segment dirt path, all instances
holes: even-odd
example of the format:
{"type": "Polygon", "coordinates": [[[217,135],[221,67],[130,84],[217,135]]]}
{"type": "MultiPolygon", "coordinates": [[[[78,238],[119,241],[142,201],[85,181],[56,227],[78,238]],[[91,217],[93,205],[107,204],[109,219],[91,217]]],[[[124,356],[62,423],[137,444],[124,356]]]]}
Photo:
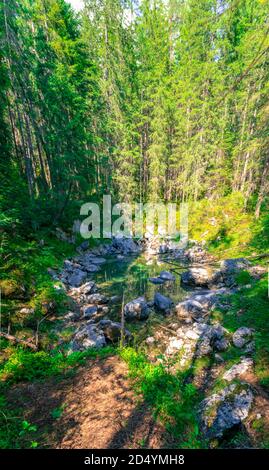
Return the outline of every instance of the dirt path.
{"type": "Polygon", "coordinates": [[[115,355],[109,358],[92,361],[85,366],[78,369],[75,375],[60,381],[54,378],[41,383],[24,384],[13,388],[9,396],[13,407],[22,407],[25,411],[25,419],[37,426],[40,437],[39,443],[44,447],[53,448],[147,448],[159,448],[163,446],[164,429],[159,425],[155,423],[147,407],[134,393],[129,380],[127,367],[123,361],[115,355]],[[56,418],[57,412],[61,415],[56,418]]]}

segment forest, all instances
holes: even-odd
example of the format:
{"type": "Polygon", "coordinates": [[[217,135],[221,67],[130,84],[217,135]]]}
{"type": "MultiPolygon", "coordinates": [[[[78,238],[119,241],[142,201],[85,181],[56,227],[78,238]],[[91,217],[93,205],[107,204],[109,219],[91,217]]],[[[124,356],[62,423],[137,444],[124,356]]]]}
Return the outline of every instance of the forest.
{"type": "Polygon", "coordinates": [[[0,448],[241,448],[269,448],[269,343],[267,267],[269,252],[269,0],[82,0],[82,8],[76,10],[68,0],[0,0],[0,432],[0,448]],[[111,195],[113,203],[187,203],[189,208],[189,246],[183,250],[156,235],[146,240],[83,240],[77,227],[81,220],[80,206],[90,201],[102,205],[103,195],[111,195]],[[243,398],[245,405],[234,419],[217,399],[222,396],[225,403],[243,398]],[[96,424],[90,407],[95,396],[100,419],[96,424]],[[226,429],[221,428],[221,412],[231,417],[226,429]],[[106,404],[100,394],[104,382],[108,391],[106,404]],[[76,430],[72,432],[73,404],[76,408],[76,430]],[[119,410],[116,397],[123,396],[119,410]]]}

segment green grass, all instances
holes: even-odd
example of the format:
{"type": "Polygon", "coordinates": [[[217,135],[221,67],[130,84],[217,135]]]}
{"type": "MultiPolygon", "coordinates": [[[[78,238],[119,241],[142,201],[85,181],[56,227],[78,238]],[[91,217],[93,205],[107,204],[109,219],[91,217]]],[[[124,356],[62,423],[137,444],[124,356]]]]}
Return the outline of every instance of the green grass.
{"type": "MultiPolygon", "coordinates": [[[[231,332],[242,326],[253,328],[255,331],[254,335],[255,347],[254,359],[255,363],[255,373],[261,385],[269,391],[269,309],[268,286],[267,277],[254,283],[251,288],[244,288],[230,298],[231,305],[228,311],[223,312],[219,311],[217,315],[222,322],[223,326],[231,332]]],[[[243,351],[232,346],[228,351],[222,353],[222,357],[231,365],[238,360],[243,353],[243,351]]]]}
{"type": "Polygon", "coordinates": [[[108,346],[99,350],[93,349],[88,349],[82,352],[74,352],[68,355],[55,351],[50,352],[40,351],[35,353],[21,348],[14,348],[13,353],[9,356],[8,360],[1,364],[0,369],[0,381],[5,382],[5,384],[17,383],[21,381],[32,381],[38,379],[43,379],[53,375],[61,374],[65,372],[70,368],[85,364],[85,361],[90,358],[92,359],[98,357],[106,357],[116,352],[116,348],[108,346]]]}
{"type": "Polygon", "coordinates": [[[129,347],[123,349],[120,353],[122,358],[127,362],[129,368],[130,376],[134,381],[134,386],[137,393],[142,396],[144,400],[153,412],[154,417],[159,419],[165,427],[173,442],[173,447],[178,448],[200,448],[204,445],[200,439],[196,411],[196,406],[199,401],[199,395],[194,385],[185,381],[186,377],[186,373],[179,373],[173,374],[169,373],[163,364],[154,365],[149,362],[144,354],[129,347]]]}

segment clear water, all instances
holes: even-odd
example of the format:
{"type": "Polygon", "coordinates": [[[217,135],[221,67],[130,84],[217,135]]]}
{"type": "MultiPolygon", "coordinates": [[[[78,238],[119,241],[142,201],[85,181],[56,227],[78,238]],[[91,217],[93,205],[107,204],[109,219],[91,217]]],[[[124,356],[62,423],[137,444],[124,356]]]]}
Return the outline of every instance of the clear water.
{"type": "Polygon", "coordinates": [[[187,267],[171,265],[165,258],[155,256],[148,258],[143,254],[136,257],[135,256],[125,257],[122,261],[114,258],[107,259],[107,262],[102,265],[100,271],[93,276],[101,292],[109,297],[117,295],[119,299],[113,307],[111,312],[114,319],[119,319],[121,310],[122,301],[126,303],[140,296],[144,296],[149,301],[153,300],[155,292],[159,292],[168,297],[177,303],[184,299],[188,295],[188,291],[180,285],[180,272],[185,271],[187,267]],[[172,282],[166,282],[161,285],[156,285],[149,281],[149,277],[156,277],[164,270],[173,273],[177,279],[172,282]]]}

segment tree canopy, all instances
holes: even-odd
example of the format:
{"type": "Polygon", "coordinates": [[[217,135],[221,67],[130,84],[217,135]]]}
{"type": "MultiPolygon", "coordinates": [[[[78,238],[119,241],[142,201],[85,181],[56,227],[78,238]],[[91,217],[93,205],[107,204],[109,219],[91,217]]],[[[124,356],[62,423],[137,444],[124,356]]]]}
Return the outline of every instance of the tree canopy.
{"type": "Polygon", "coordinates": [[[0,7],[1,36],[0,49],[0,74],[1,86],[0,103],[1,187],[0,191],[1,223],[6,228],[17,223],[33,227],[53,223],[61,218],[70,204],[107,193],[128,201],[141,200],[190,201],[218,197],[240,191],[243,195],[246,205],[255,203],[257,217],[268,194],[269,165],[268,154],[268,65],[269,51],[268,0],[143,0],[139,2],[132,0],[85,0],[83,10],[77,14],[65,0],[4,0],[0,7]]]}

